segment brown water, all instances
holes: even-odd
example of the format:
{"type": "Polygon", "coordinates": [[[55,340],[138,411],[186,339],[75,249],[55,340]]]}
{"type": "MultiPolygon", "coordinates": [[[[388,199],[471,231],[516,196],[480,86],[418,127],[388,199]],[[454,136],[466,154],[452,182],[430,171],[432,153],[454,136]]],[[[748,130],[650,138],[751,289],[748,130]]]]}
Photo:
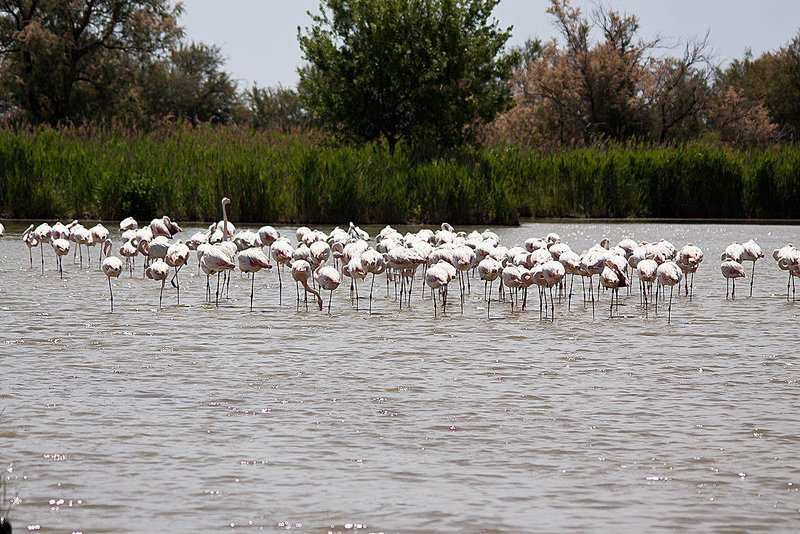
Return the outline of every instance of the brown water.
{"type": "Polygon", "coordinates": [[[492,303],[492,319],[487,322],[481,282],[475,281],[462,316],[454,304],[447,315],[434,320],[431,300],[420,300],[418,275],[411,308],[401,310],[379,279],[373,316],[351,307],[346,281],[334,295],[332,313],[295,311],[293,283],[284,283],[283,306],[279,307],[275,272],[257,274],[255,312],[248,314],[250,283],[237,272],[219,308],[204,304],[205,280],[193,266],[182,271],[181,307],[176,307],[174,289],[165,290],[163,310],[157,310],[159,283],[124,274],[114,283],[115,311],[109,314],[107,278],[96,267],[81,271],[68,257],[64,279],[60,280],[48,247],[43,278],[35,249],[33,270],[19,235],[25,225],[10,223],[0,245],[0,465],[14,464],[6,487],[18,500],[10,515],[15,532],[257,531],[266,530],[385,532],[462,531],[795,531],[800,523],[800,306],[786,301],[786,277],[771,258],[772,249],[798,240],[798,227],[643,224],[532,224],[497,230],[506,247],[555,230],[578,253],[601,238],[668,239],[679,247],[690,241],[704,249],[707,258],[696,275],[694,300],[674,297],[671,325],[662,311],[645,319],[637,295],[622,296],[619,316],[608,318],[608,294],[603,294],[594,319],[579,297],[571,309],[557,303],[555,321],[539,321],[538,304],[512,315],[509,303],[492,303]],[[727,243],[755,238],[769,256],[757,263],[754,298],[747,298],[747,283],[739,282],[736,301],[727,301],[718,258],[727,243]]]}

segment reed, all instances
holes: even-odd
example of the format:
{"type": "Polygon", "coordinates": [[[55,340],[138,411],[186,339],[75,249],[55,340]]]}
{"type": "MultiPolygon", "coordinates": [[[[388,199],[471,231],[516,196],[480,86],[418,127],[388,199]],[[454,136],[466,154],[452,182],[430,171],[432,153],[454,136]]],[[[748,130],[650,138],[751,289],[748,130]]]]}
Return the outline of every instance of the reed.
{"type": "Polygon", "coordinates": [[[466,148],[437,155],[429,149],[399,148],[392,157],[382,144],[345,145],[312,132],[278,133],[231,127],[172,125],[148,131],[91,125],[78,128],[21,128],[0,130],[0,215],[11,218],[59,219],[119,219],[132,215],[142,221],[166,213],[179,220],[218,220],[220,197],[232,198],[231,217],[239,222],[386,223],[450,221],[455,224],[515,224],[522,217],[798,218],[797,203],[800,198],[800,147],[793,145],[738,150],[722,146],[693,144],[675,146],[615,145],[547,153],[510,147],[488,149],[466,148]]]}

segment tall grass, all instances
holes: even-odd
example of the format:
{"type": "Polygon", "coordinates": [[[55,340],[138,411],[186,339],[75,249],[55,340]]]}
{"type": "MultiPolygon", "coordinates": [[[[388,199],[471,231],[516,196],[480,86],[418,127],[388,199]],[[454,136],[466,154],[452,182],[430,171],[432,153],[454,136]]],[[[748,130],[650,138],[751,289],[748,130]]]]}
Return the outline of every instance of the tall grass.
{"type": "Polygon", "coordinates": [[[800,218],[800,146],[787,145],[761,150],[736,150],[718,146],[692,145],[658,148],[647,146],[616,146],[551,153],[508,148],[462,150],[434,158],[400,148],[392,158],[381,144],[341,145],[319,136],[301,133],[283,134],[235,128],[173,126],[147,132],[98,127],[54,129],[8,129],[0,131],[0,213],[3,217],[52,219],[56,218],[119,219],[131,215],[142,221],[166,213],[179,220],[213,220],[219,218],[219,200],[223,195],[232,198],[231,217],[242,222],[364,223],[369,222],[432,222],[514,224],[522,217],[587,217],[800,218]]]}

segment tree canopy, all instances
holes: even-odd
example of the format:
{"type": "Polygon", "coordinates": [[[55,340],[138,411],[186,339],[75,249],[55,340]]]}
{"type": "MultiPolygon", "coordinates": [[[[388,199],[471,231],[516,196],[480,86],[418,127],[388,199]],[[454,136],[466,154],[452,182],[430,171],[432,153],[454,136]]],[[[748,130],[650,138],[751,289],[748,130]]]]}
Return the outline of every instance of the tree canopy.
{"type": "Polygon", "coordinates": [[[319,15],[312,16],[313,24],[304,31],[298,28],[299,44],[309,68],[301,70],[301,93],[308,108],[323,125],[356,139],[365,140],[385,139],[391,152],[400,140],[431,141],[447,147],[469,138],[473,124],[490,120],[508,105],[508,92],[504,84],[516,59],[514,54],[503,54],[511,28],[502,29],[490,15],[499,0],[322,0],[319,15]]]}
{"type": "Polygon", "coordinates": [[[33,122],[57,123],[64,120],[100,116],[126,95],[122,85],[127,79],[131,68],[140,57],[148,57],[165,50],[179,39],[182,33],[176,21],[182,10],[181,4],[172,5],[168,0],[11,0],[0,3],[0,53],[3,59],[2,82],[9,105],[24,110],[33,122]]]}

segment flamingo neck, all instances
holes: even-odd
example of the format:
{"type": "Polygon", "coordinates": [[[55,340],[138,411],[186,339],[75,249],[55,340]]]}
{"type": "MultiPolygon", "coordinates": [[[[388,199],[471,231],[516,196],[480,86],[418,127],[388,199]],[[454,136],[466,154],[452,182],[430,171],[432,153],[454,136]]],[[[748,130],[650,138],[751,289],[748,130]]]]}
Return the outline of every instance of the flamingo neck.
{"type": "Polygon", "coordinates": [[[226,206],[224,202],[222,203],[223,221],[223,241],[226,241],[228,237],[227,222],[226,206]]]}

